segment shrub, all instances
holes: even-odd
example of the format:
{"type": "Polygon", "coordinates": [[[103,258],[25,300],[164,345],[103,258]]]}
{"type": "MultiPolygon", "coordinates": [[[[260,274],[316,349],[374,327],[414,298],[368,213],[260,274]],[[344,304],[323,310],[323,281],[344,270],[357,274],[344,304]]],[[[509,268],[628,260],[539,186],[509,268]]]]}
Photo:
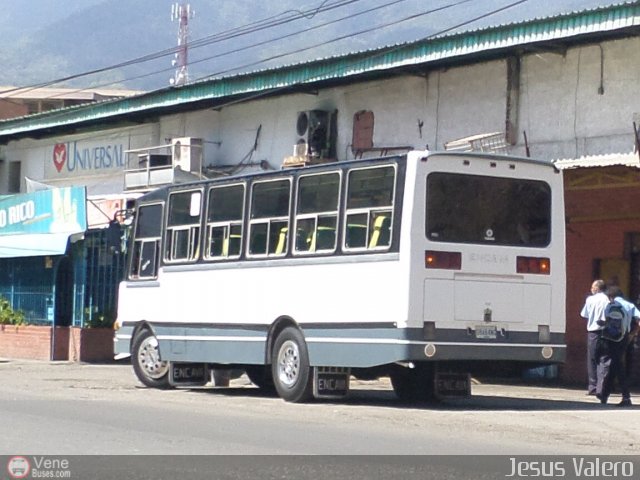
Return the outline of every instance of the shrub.
{"type": "Polygon", "coordinates": [[[84,313],[84,327],[89,328],[111,328],[113,327],[115,315],[113,315],[110,311],[102,312],[96,310],[92,312],[90,308],[85,308],[84,313]]]}
{"type": "Polygon", "coordinates": [[[10,301],[0,295],[0,324],[5,325],[23,325],[25,322],[25,316],[23,312],[19,310],[14,310],[11,306],[10,301]]]}

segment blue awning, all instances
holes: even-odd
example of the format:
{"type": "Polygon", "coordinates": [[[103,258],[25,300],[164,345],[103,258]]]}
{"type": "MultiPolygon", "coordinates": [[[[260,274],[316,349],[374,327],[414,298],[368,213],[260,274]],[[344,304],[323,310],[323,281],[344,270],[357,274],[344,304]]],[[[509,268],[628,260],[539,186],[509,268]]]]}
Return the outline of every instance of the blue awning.
{"type": "Polygon", "coordinates": [[[62,255],[66,252],[68,242],[71,235],[70,233],[42,233],[40,234],[28,234],[0,236],[0,258],[30,257],[37,256],[62,255]]]}

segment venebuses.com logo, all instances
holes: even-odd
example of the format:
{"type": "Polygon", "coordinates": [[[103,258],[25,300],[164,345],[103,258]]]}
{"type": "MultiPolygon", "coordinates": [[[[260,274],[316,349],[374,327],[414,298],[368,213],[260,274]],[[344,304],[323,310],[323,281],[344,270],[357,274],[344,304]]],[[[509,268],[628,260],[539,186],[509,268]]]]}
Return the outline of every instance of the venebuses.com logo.
{"type": "Polygon", "coordinates": [[[9,459],[7,466],[7,471],[11,478],[16,479],[22,479],[26,478],[29,474],[31,470],[31,466],[27,458],[20,456],[14,456],[9,459]]]}
{"type": "MultiPolygon", "coordinates": [[[[14,456],[9,459],[6,469],[9,475],[9,480],[19,479],[68,479],[72,477],[70,460],[65,458],[56,458],[44,456],[33,456],[29,457],[21,456],[14,456]]],[[[0,476],[0,480],[4,480],[4,476],[0,476]]]]}

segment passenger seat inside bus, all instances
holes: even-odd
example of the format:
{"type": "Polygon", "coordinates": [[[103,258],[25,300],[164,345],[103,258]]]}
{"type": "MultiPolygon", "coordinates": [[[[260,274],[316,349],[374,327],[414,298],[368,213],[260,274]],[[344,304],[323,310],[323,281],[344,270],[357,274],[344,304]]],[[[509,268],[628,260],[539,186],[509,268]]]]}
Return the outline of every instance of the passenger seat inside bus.
{"type": "Polygon", "coordinates": [[[282,227],[279,232],[277,245],[274,253],[277,255],[282,255],[286,250],[286,244],[288,232],[288,227],[282,227]]]}
{"type": "Polygon", "coordinates": [[[379,215],[374,219],[373,229],[369,243],[368,249],[388,246],[390,241],[390,215],[379,215]]]}

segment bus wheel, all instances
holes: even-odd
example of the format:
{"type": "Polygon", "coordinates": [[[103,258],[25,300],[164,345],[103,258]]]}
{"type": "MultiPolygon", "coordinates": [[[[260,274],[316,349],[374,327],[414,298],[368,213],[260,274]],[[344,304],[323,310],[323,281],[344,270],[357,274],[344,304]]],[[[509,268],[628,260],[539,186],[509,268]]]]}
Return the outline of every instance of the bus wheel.
{"type": "Polygon", "coordinates": [[[398,365],[390,372],[390,378],[393,389],[397,397],[402,401],[432,401],[436,400],[434,378],[435,380],[435,370],[434,365],[428,364],[418,364],[413,368],[402,367],[398,365]]]}
{"type": "Polygon", "coordinates": [[[271,371],[270,365],[249,365],[245,367],[245,371],[250,381],[260,389],[269,392],[275,392],[275,388],[271,371]]]}
{"type": "Polygon", "coordinates": [[[158,345],[158,341],[151,331],[144,329],[137,334],[134,339],[132,353],[132,362],[134,371],[139,380],[146,386],[156,388],[169,388],[169,380],[168,376],[169,370],[169,362],[161,360],[158,345]]]}
{"type": "Polygon", "coordinates": [[[302,334],[297,328],[287,327],[277,337],[273,348],[272,367],[272,375],[275,388],[279,396],[288,402],[303,402],[308,400],[312,397],[313,377],[309,363],[307,346],[302,334]]]}

